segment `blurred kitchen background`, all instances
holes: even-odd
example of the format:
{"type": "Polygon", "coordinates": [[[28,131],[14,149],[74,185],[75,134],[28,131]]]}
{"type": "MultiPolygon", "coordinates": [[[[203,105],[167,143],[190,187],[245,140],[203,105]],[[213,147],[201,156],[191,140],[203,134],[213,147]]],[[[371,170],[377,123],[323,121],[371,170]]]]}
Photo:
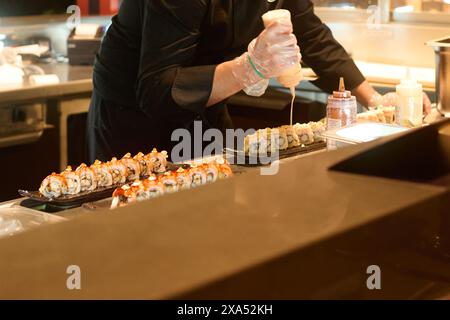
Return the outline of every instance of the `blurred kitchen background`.
{"type": "MultiPolygon", "coordinates": [[[[3,169],[3,183],[0,189],[0,201],[17,197],[17,188],[37,189],[41,181],[49,172],[63,170],[67,164],[77,165],[86,161],[85,142],[85,125],[92,87],[92,62],[103,32],[108,27],[111,16],[116,13],[120,5],[120,0],[0,0],[0,47],[6,57],[0,60],[0,165],[3,169]],[[89,26],[96,25],[100,27],[92,37],[76,37],[67,24],[67,7],[77,4],[81,10],[82,23],[89,26]],[[26,81],[22,82],[22,76],[6,66],[17,61],[19,55],[26,81]]],[[[425,42],[450,35],[450,0],[313,0],[316,6],[316,12],[331,29],[336,37],[352,56],[368,79],[382,92],[391,90],[410,70],[411,75],[423,84],[430,96],[434,101],[435,60],[434,51],[425,42]]],[[[241,94],[229,99],[230,111],[236,126],[246,128],[271,127],[286,123],[289,118],[289,95],[274,83],[269,93],[261,98],[250,98],[241,94]]],[[[298,88],[298,96],[296,102],[296,121],[302,122],[321,119],[325,113],[324,103],[327,95],[308,82],[303,82],[298,88]]],[[[308,79],[314,79],[313,72],[307,72],[308,79]]],[[[91,30],[87,27],[84,32],[91,30]]]]}

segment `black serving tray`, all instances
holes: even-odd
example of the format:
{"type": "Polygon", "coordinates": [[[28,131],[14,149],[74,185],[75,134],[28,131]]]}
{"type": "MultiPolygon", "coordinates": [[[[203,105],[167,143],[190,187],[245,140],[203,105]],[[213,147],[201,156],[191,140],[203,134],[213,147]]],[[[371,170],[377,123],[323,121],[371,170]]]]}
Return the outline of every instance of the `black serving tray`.
{"type": "Polygon", "coordinates": [[[272,155],[265,155],[262,159],[258,156],[251,156],[246,154],[242,151],[227,148],[224,150],[228,161],[233,164],[243,166],[261,166],[271,164],[266,162],[269,160],[280,160],[299,155],[321,150],[326,148],[327,146],[326,142],[316,142],[309,145],[304,145],[297,147],[290,148],[286,150],[279,151],[278,157],[271,159],[272,155]],[[238,163],[238,160],[243,160],[244,163],[238,163]]]}
{"type": "Polygon", "coordinates": [[[108,187],[96,188],[96,190],[83,192],[76,195],[67,195],[56,198],[48,198],[44,196],[38,191],[17,190],[21,196],[43,203],[51,203],[52,205],[59,206],[70,207],[79,206],[87,202],[92,202],[100,200],[106,198],[110,197],[116,188],[123,186],[121,184],[108,187]]]}
{"type": "MultiPolygon", "coordinates": [[[[67,195],[56,198],[48,198],[44,196],[38,191],[18,190],[18,193],[22,196],[41,203],[48,203],[54,206],[65,207],[74,207],[83,205],[85,203],[98,201],[107,198],[111,197],[114,190],[124,185],[130,183],[128,182],[124,184],[117,184],[109,187],[105,187],[97,188],[96,190],[83,192],[76,195],[67,195]]],[[[181,167],[187,170],[190,166],[185,164],[181,165],[174,164],[169,162],[167,171],[176,171],[181,167]]]]}

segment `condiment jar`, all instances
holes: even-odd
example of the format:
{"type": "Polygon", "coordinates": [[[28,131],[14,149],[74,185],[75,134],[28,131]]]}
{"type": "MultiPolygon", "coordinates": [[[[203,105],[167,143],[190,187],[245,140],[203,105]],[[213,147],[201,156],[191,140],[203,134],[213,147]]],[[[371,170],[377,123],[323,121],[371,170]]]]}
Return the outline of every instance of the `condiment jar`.
{"type": "Polygon", "coordinates": [[[333,95],[329,96],[328,100],[327,109],[327,129],[330,130],[336,129],[347,126],[353,124],[357,123],[357,106],[356,97],[352,96],[350,91],[345,90],[344,78],[340,78],[339,91],[334,91],[333,95]]]}

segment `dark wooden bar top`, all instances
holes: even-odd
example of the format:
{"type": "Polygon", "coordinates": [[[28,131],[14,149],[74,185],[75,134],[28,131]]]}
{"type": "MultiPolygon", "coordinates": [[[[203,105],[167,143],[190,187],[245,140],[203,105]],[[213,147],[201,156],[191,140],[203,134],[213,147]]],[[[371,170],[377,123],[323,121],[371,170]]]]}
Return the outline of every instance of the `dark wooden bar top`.
{"type": "Polygon", "coordinates": [[[331,171],[329,167],[354,155],[401,138],[395,137],[290,161],[282,161],[278,175],[261,177],[259,170],[253,170],[215,184],[118,209],[80,217],[66,222],[0,240],[0,298],[63,299],[107,298],[117,299],[208,298],[367,298],[410,297],[432,283],[449,284],[450,270],[443,260],[418,253],[424,247],[429,233],[432,237],[445,223],[449,194],[449,187],[331,171]],[[371,264],[382,266],[384,291],[370,292],[366,287],[366,269],[371,264]],[[66,268],[74,264],[81,268],[82,289],[71,291],[66,288],[66,268]]]}

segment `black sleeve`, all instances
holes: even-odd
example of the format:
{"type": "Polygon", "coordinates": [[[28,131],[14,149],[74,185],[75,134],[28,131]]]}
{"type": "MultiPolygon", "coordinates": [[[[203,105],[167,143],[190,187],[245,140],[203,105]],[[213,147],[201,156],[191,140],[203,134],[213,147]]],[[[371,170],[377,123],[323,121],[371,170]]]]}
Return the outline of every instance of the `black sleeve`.
{"type": "Polygon", "coordinates": [[[335,40],[330,29],[315,15],[313,5],[310,0],[285,0],[286,8],[292,12],[293,18],[294,32],[298,39],[303,61],[311,67],[320,78],[313,83],[323,90],[330,93],[338,88],[339,81],[339,77],[345,77],[346,86],[350,91],[362,83],[365,79],[353,61],[342,46],[335,40]]]}
{"type": "Polygon", "coordinates": [[[191,66],[200,35],[200,28],[208,8],[207,0],[191,0],[187,1],[169,0],[146,0],[142,34],[142,45],[137,84],[137,97],[140,108],[151,117],[163,118],[170,121],[191,121],[197,114],[202,114],[210,97],[216,65],[198,66],[191,66]]]}

